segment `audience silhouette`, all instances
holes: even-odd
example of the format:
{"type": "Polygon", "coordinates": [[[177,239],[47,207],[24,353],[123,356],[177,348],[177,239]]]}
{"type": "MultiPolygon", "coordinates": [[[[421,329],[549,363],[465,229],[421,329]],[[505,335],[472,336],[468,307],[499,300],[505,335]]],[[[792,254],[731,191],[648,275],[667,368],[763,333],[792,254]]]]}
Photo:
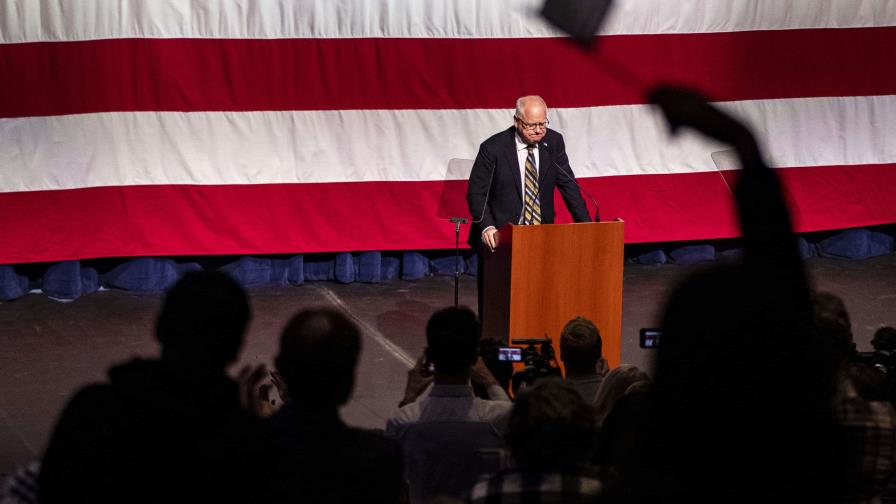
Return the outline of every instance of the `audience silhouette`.
{"type": "MultiPolygon", "coordinates": [[[[225,370],[238,356],[250,314],[246,292],[227,275],[217,272],[187,273],[166,295],[156,325],[156,336],[161,346],[161,357],[155,360],[137,359],[110,369],[108,382],[86,386],[73,397],[63,411],[44,455],[39,477],[39,498],[42,503],[166,502],[177,501],[184,497],[184,485],[191,482],[181,469],[192,464],[189,459],[204,440],[221,428],[248,429],[250,418],[241,405],[237,383],[228,377],[225,370]]],[[[207,495],[214,495],[213,488],[196,489],[192,483],[188,488],[207,495]]]]}
{"type": "Polygon", "coordinates": [[[407,393],[402,406],[387,420],[386,433],[401,442],[405,456],[411,502],[423,502],[438,496],[460,499],[465,497],[476,479],[503,467],[503,434],[512,403],[478,355],[479,341],[479,325],[475,315],[468,307],[442,309],[431,316],[427,324],[425,354],[409,373],[407,393]],[[474,397],[471,380],[486,389],[491,401],[474,397]],[[424,361],[434,364],[434,376],[427,379],[424,361]],[[429,395],[421,396],[431,382],[429,395]]]}
{"type": "Polygon", "coordinates": [[[617,403],[629,394],[648,391],[651,381],[648,375],[636,366],[628,364],[621,364],[609,372],[605,376],[597,393],[594,404],[599,426],[603,423],[606,418],[615,407],[617,403]]]}
{"type": "Polygon", "coordinates": [[[506,440],[514,461],[514,466],[476,484],[471,491],[471,503],[515,503],[519,502],[558,503],[576,503],[591,502],[602,493],[602,485],[596,469],[588,463],[594,452],[597,422],[594,409],[573,386],[556,378],[546,378],[521,391],[514,404],[510,415],[506,440]]]}
{"type": "Polygon", "coordinates": [[[839,498],[841,502],[873,502],[882,496],[893,473],[896,462],[896,412],[881,390],[859,392],[869,384],[861,381],[861,377],[878,375],[881,385],[887,375],[862,362],[854,362],[855,349],[850,318],[844,302],[840,297],[828,292],[818,292],[813,297],[813,319],[817,333],[832,351],[833,373],[836,380],[836,392],[833,404],[835,416],[840,429],[839,447],[843,456],[841,466],[841,488],[839,498]]]}
{"type": "Polygon", "coordinates": [[[583,317],[575,317],[566,324],[560,333],[560,359],[563,363],[565,368],[565,379],[570,384],[591,404],[595,404],[600,386],[606,372],[606,361],[602,357],[602,340],[598,329],[592,321],[583,317]]]}
{"type": "Polygon", "coordinates": [[[301,311],[288,324],[282,334],[279,354],[276,358],[276,367],[286,383],[289,395],[285,405],[267,421],[270,438],[262,484],[258,486],[260,494],[253,498],[252,502],[398,502],[402,491],[403,471],[400,446],[395,441],[375,432],[349,427],[339,417],[339,407],[347,402],[353,390],[357,364],[361,348],[361,333],[357,326],[341,313],[331,309],[319,308],[301,311]]]}
{"type": "Polygon", "coordinates": [[[837,454],[831,440],[835,434],[831,405],[834,383],[828,352],[813,330],[809,287],[791,230],[791,224],[779,179],[764,161],[753,134],[744,126],[691,91],[667,87],[654,90],[650,99],[660,106],[673,132],[684,125],[736,148],[742,167],[734,193],[743,236],[743,264],[714,267],[687,278],[668,298],[662,323],[663,337],[656,359],[649,430],[640,467],[624,471],[638,500],[645,502],[736,502],[827,501],[833,495],[837,454]]]}
{"type": "MultiPolygon", "coordinates": [[[[67,404],[52,435],[36,479],[40,502],[381,502],[470,500],[474,502],[871,502],[886,494],[896,465],[896,412],[886,399],[892,398],[892,378],[883,378],[873,366],[858,361],[846,306],[835,294],[812,293],[796,245],[781,182],[765,162],[755,137],[746,127],[690,90],[662,86],[651,93],[673,132],[685,126],[734,147],[742,166],[734,191],[744,250],[741,262],[710,267],[685,278],[665,302],[653,379],[634,366],[621,365],[604,376],[600,335],[593,323],[580,317],[566,325],[559,341],[568,381],[543,377],[521,391],[513,404],[505,391],[512,369],[496,360],[498,342],[480,342],[478,318],[465,306],[435,312],[426,325],[426,351],[408,373],[405,398],[386,423],[385,434],[348,427],[338,412],[352,395],[362,341],[360,329],[341,312],[324,308],[302,310],[283,329],[274,377],[286,403],[263,421],[257,396],[262,368],[243,370],[237,383],[225,371],[237,359],[251,314],[246,294],[233,279],[220,272],[188,272],[166,295],[155,325],[160,358],[134,360],[111,368],[107,382],[84,387],[67,404]],[[488,366],[500,372],[497,381],[488,366]]],[[[896,330],[885,328],[874,338],[883,359],[896,340],[896,330]]],[[[32,490],[33,475],[13,482],[32,490]]]]}

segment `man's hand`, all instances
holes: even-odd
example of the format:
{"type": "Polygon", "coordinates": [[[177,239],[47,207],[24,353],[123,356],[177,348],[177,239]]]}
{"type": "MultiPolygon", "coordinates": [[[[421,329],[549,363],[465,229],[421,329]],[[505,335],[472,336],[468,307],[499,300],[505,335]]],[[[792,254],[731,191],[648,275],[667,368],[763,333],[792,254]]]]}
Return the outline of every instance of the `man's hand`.
{"type": "Polygon", "coordinates": [[[274,387],[271,383],[263,383],[258,388],[256,404],[256,409],[251,413],[257,417],[264,418],[271,416],[281,408],[283,403],[278,401],[271,396],[271,392],[274,387]]]}
{"type": "Polygon", "coordinates": [[[254,367],[250,365],[243,366],[238,373],[237,380],[240,390],[240,397],[243,407],[251,414],[257,417],[267,416],[270,412],[269,390],[262,390],[261,384],[266,378],[268,372],[264,364],[260,364],[254,367]]]}
{"type": "Polygon", "coordinates": [[[661,86],[652,90],[648,96],[650,102],[660,107],[673,134],[682,126],[688,126],[710,137],[733,146],[738,153],[743,169],[753,166],[765,166],[755,137],[745,125],[706,100],[703,96],[692,90],[670,86],[661,86]]]}
{"type": "Polygon", "coordinates": [[[608,361],[603,357],[596,363],[596,371],[599,376],[604,377],[609,373],[610,367],[608,361]]]}
{"type": "Polygon", "coordinates": [[[476,358],[477,359],[471,370],[470,375],[471,381],[475,384],[479,385],[486,389],[491,386],[495,385],[500,386],[500,384],[485,364],[481,356],[476,358]]]}
{"type": "MultiPolygon", "coordinates": [[[[255,398],[250,397],[248,388],[246,392],[246,401],[249,406],[250,413],[257,417],[264,418],[271,416],[279,410],[288,399],[288,393],[286,383],[281,374],[276,370],[270,370],[270,382],[260,384],[257,389],[255,398]],[[275,388],[280,398],[279,401],[273,397],[272,392],[275,388]]],[[[254,376],[251,380],[261,380],[261,376],[254,376]]],[[[260,366],[258,372],[264,370],[264,366],[260,366]]],[[[247,380],[247,387],[251,386],[251,383],[247,380]]]]}
{"type": "Polygon", "coordinates": [[[281,398],[281,402],[285,402],[289,400],[288,389],[285,380],[280,373],[276,370],[271,370],[270,372],[271,382],[276,389],[281,398]]]}
{"type": "Polygon", "coordinates": [[[398,407],[414,402],[429,386],[433,380],[433,376],[424,369],[424,356],[420,356],[413,367],[408,372],[405,393],[404,397],[398,407]]]}
{"type": "Polygon", "coordinates": [[[493,252],[496,248],[498,244],[499,237],[498,230],[494,227],[489,227],[482,232],[481,237],[483,243],[493,252]]]}
{"type": "Polygon", "coordinates": [[[738,148],[755,148],[755,142],[751,133],[744,125],[708,101],[698,93],[689,89],[670,86],[661,86],[654,89],[649,93],[648,98],[652,104],[658,105],[661,109],[673,134],[682,126],[688,126],[710,137],[738,148]]]}

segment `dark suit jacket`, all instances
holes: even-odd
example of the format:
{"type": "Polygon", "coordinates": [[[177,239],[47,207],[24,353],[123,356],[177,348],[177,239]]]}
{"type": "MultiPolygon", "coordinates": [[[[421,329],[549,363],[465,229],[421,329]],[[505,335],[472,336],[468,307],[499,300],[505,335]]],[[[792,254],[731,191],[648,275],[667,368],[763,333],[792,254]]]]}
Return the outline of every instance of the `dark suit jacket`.
{"type": "Polygon", "coordinates": [[[397,441],[374,432],[349,427],[342,422],[335,410],[329,413],[305,411],[295,403],[287,403],[281,410],[268,420],[267,425],[271,437],[266,463],[261,465],[264,473],[259,495],[249,501],[256,504],[305,502],[314,503],[395,503],[401,500],[404,472],[401,447],[397,441]]]}
{"type": "MultiPolygon", "coordinates": [[[[468,242],[474,248],[479,247],[481,231],[490,226],[499,228],[507,222],[518,223],[523,207],[520,170],[515,141],[516,129],[511,127],[483,141],[470,174],[467,195],[468,206],[473,219],[468,242]]],[[[591,220],[578,186],[574,180],[575,175],[569,166],[562,135],[550,128],[538,146],[539,194],[543,224],[553,223],[555,218],[554,199],[554,187],[558,188],[566,205],[576,222],[587,222],[591,220]],[[557,165],[563,167],[562,172],[557,165]]]]}
{"type": "Polygon", "coordinates": [[[90,385],[77,393],[64,409],[44,456],[38,482],[40,503],[91,503],[244,502],[245,485],[252,479],[245,474],[243,462],[246,452],[255,444],[250,441],[254,423],[240,406],[238,385],[221,372],[216,375],[159,361],[136,359],[110,370],[108,383],[90,385]],[[220,438],[237,441],[226,445],[211,442],[220,438]],[[213,460],[215,465],[203,464],[203,460],[213,460]],[[224,475],[239,475],[235,479],[224,475]]]}

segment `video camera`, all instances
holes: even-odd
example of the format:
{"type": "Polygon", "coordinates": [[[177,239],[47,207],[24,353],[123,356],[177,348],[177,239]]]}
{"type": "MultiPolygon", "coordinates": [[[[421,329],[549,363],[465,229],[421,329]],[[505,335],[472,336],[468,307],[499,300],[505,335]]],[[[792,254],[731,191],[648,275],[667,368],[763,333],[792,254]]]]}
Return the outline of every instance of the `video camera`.
{"type": "Polygon", "coordinates": [[[875,350],[866,352],[855,352],[852,356],[852,361],[865,364],[889,376],[893,376],[893,373],[896,372],[896,352],[888,350],[875,350]]]}
{"type": "Polygon", "coordinates": [[[850,378],[862,397],[872,401],[877,400],[888,401],[896,407],[896,328],[890,327],[882,327],[876,331],[872,339],[871,344],[874,350],[865,352],[854,351],[850,356],[850,378]],[[871,374],[863,373],[862,368],[869,370],[871,374]]]}
{"type": "Polygon", "coordinates": [[[527,345],[523,348],[509,347],[500,347],[498,359],[523,362],[523,369],[513,374],[511,381],[511,389],[515,395],[520,388],[533,385],[536,380],[545,377],[562,377],[561,372],[549,337],[543,338],[519,339],[511,339],[512,345],[527,345]]]}
{"type": "Polygon", "coordinates": [[[892,379],[895,375],[896,371],[896,329],[889,327],[882,327],[876,331],[872,339],[871,344],[874,350],[867,352],[854,352],[851,357],[851,361],[865,364],[883,373],[892,379]]]}

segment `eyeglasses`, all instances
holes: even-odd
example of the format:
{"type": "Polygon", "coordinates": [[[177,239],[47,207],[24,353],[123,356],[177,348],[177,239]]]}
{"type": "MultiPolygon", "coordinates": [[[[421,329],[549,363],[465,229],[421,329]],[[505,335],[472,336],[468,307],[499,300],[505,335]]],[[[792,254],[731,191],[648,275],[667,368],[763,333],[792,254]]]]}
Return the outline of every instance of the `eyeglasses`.
{"type": "Polygon", "coordinates": [[[545,122],[533,123],[528,123],[524,121],[519,117],[515,117],[520,124],[524,130],[531,131],[537,129],[537,128],[546,129],[550,122],[547,119],[545,122]]]}

